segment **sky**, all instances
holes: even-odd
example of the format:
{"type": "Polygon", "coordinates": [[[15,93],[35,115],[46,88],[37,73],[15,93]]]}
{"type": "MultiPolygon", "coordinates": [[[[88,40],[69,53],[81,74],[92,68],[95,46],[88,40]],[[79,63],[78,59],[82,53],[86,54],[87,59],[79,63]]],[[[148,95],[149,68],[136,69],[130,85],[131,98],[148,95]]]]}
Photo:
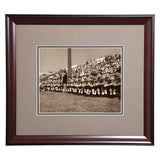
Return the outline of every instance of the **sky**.
{"type": "MultiPolygon", "coordinates": [[[[40,47],[39,50],[39,61],[40,73],[47,73],[50,71],[54,72],[55,71],[66,68],[68,65],[67,60],[68,62],[68,58],[67,51],[68,53],[68,48],[64,48],[46,47],[40,47]]],[[[122,50],[122,48],[109,47],[106,48],[71,48],[72,58],[72,65],[76,65],[83,64],[87,61],[85,60],[91,60],[99,58],[102,56],[103,58],[106,54],[107,55],[121,54],[122,50]]]]}

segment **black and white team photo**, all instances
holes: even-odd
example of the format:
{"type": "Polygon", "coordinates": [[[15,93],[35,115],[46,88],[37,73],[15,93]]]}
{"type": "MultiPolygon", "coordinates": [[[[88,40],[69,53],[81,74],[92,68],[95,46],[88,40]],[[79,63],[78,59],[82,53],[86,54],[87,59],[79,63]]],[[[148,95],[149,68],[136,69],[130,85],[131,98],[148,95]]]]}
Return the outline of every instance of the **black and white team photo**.
{"type": "Polygon", "coordinates": [[[39,60],[38,58],[39,64],[39,113],[118,113],[122,112],[121,100],[122,96],[122,91],[121,87],[122,81],[122,47],[90,47],[52,47],[40,46],[38,48],[39,60]]]}

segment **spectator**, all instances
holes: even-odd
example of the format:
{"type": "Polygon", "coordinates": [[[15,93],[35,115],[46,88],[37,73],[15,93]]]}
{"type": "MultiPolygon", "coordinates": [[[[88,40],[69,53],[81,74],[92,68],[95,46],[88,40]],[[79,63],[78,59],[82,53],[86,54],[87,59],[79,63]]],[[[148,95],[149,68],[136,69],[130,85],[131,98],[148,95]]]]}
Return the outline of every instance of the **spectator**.
{"type": "Polygon", "coordinates": [[[45,81],[40,84],[40,91],[50,90],[53,91],[62,92],[60,91],[78,94],[97,96],[108,96],[113,97],[120,96],[121,80],[121,55],[116,54],[118,55],[116,55],[111,56],[111,55],[92,60],[87,60],[84,64],[72,66],[72,71],[71,76],[68,80],[66,69],[63,71],[61,76],[58,75],[60,74],[55,74],[55,76],[52,76],[48,78],[49,79],[45,81]]]}

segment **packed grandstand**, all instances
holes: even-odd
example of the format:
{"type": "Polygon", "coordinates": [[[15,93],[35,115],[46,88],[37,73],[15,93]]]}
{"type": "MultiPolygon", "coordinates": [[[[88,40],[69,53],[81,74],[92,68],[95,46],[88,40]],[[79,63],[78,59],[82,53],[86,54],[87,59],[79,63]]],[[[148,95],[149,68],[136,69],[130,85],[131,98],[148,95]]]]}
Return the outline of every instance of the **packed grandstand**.
{"type": "Polygon", "coordinates": [[[44,91],[63,92],[70,93],[79,95],[92,96],[120,97],[121,93],[121,56],[120,54],[116,54],[114,55],[107,55],[104,57],[92,60],[87,60],[84,64],[74,65],[72,66],[71,73],[68,73],[68,68],[62,69],[56,72],[46,75],[44,74],[40,76],[40,91],[44,91]]]}

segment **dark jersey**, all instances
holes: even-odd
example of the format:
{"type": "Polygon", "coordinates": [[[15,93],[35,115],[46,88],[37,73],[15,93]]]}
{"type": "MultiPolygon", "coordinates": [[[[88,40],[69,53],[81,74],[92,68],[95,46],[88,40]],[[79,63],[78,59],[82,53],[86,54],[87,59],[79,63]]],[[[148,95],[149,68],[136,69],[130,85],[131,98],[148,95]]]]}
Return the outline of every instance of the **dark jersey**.
{"type": "Polygon", "coordinates": [[[67,77],[66,73],[63,77],[63,82],[61,83],[67,83],[67,77]]]}

